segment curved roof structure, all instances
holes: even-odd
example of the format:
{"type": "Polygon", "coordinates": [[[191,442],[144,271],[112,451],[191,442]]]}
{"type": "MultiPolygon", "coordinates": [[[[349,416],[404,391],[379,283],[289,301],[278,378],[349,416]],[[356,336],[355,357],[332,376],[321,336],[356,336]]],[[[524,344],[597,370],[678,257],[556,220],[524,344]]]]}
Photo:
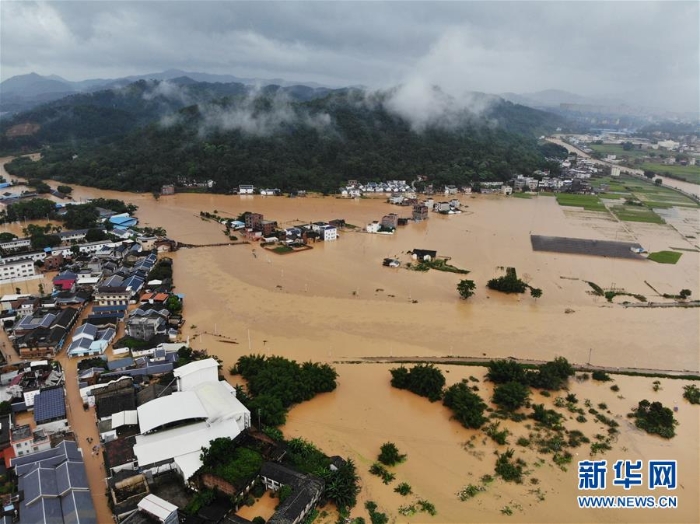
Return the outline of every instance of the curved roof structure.
{"type": "Polygon", "coordinates": [[[235,389],[225,381],[219,381],[217,382],[208,382],[202,383],[196,386],[193,391],[197,396],[207,412],[208,416],[208,422],[213,423],[223,420],[236,420],[239,424],[241,431],[247,427],[246,421],[249,420],[250,412],[236,397],[235,389]]]}
{"type": "Polygon", "coordinates": [[[165,425],[193,419],[207,419],[208,415],[207,411],[195,392],[187,391],[155,399],[142,405],[137,408],[140,429],[142,433],[147,433],[165,425]]]}

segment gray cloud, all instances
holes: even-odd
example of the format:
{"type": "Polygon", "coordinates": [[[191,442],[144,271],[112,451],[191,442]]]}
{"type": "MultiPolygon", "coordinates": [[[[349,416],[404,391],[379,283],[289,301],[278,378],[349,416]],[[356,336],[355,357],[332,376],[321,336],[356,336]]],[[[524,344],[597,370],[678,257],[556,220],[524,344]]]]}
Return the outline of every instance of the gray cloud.
{"type": "Polygon", "coordinates": [[[320,131],[330,130],[331,118],[327,113],[310,114],[293,105],[289,98],[284,93],[278,92],[273,97],[264,99],[267,106],[263,109],[256,107],[260,100],[260,91],[254,88],[243,100],[228,108],[223,108],[219,105],[207,104],[199,104],[199,110],[204,122],[200,127],[200,134],[204,135],[213,130],[239,130],[245,133],[260,136],[268,136],[287,126],[303,125],[312,127],[320,131]]]}
{"type": "MultiPolygon", "coordinates": [[[[200,117],[199,134],[203,136],[215,131],[225,131],[238,130],[244,133],[257,136],[268,136],[282,130],[286,127],[299,126],[311,127],[320,132],[332,132],[332,117],[324,111],[312,114],[293,102],[283,91],[278,91],[271,96],[263,93],[260,86],[252,87],[243,98],[230,105],[199,101],[189,93],[188,89],[168,81],[152,81],[142,95],[143,99],[150,101],[164,98],[186,105],[197,105],[200,117]]],[[[166,128],[181,122],[180,113],[170,113],[161,118],[160,125],[166,128]]]]}
{"type": "Polygon", "coordinates": [[[521,93],[545,89],[561,89],[592,96],[625,96],[632,102],[681,110],[698,110],[699,70],[698,2],[166,2],[63,2],[37,3],[8,1],[0,3],[3,30],[0,36],[0,73],[3,79],[32,71],[42,74],[58,74],[73,80],[142,74],[170,68],[299,81],[314,81],[331,85],[364,84],[378,89],[400,84],[414,87],[439,85],[445,93],[458,98],[466,91],[521,93]]]}

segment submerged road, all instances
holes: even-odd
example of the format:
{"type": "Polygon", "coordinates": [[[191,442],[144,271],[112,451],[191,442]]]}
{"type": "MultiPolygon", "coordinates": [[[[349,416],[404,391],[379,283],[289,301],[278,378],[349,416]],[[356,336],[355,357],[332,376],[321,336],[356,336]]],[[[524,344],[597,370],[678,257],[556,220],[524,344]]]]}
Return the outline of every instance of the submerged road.
{"type": "MultiPolygon", "coordinates": [[[[458,365],[462,364],[481,365],[486,366],[492,360],[499,360],[499,358],[492,358],[486,359],[478,357],[389,357],[375,356],[373,357],[362,357],[362,363],[422,363],[445,364],[453,364],[458,365]]],[[[630,374],[633,373],[643,374],[662,375],[670,377],[689,375],[698,375],[696,379],[700,380],[699,370],[672,370],[652,368],[610,367],[597,366],[589,364],[575,364],[571,363],[572,367],[577,371],[585,372],[602,371],[615,374],[616,373],[630,374]]],[[[530,365],[540,365],[547,362],[543,360],[520,359],[512,357],[501,357],[500,359],[512,360],[521,364],[530,365]]],[[[339,361],[335,362],[339,364],[349,362],[339,361]]]]}
{"type": "Polygon", "coordinates": [[[56,359],[62,366],[64,373],[68,422],[75,435],[77,443],[82,450],[88,480],[98,523],[103,524],[108,524],[114,521],[112,514],[107,502],[106,489],[106,476],[104,468],[103,454],[101,449],[97,454],[93,454],[92,447],[100,442],[96,423],[95,408],[83,409],[83,402],[79,392],[77,376],[77,365],[80,359],[67,357],[65,348],[56,359]],[[88,443],[87,437],[91,437],[92,443],[88,443]]]}

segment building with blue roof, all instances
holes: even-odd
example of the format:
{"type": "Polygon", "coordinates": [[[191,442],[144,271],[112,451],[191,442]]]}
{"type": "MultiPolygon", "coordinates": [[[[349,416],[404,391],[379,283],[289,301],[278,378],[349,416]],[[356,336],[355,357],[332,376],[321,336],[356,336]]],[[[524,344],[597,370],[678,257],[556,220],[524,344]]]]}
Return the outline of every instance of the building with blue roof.
{"type": "Polygon", "coordinates": [[[130,217],[128,213],[123,213],[114,215],[108,218],[109,222],[113,224],[122,228],[126,228],[134,226],[138,223],[138,219],[134,217],[130,217]]]}
{"type": "Polygon", "coordinates": [[[19,524],[27,523],[76,524],[98,524],[93,504],[82,455],[74,441],[63,441],[54,448],[44,451],[10,459],[18,479],[19,491],[25,493],[19,507],[19,524]]]}
{"type": "Polygon", "coordinates": [[[62,386],[42,389],[34,398],[34,418],[37,425],[59,420],[66,419],[66,415],[65,392],[62,386]]]}
{"type": "Polygon", "coordinates": [[[110,371],[122,370],[134,365],[134,359],[130,357],[124,358],[110,361],[109,360],[107,364],[110,371]]]}

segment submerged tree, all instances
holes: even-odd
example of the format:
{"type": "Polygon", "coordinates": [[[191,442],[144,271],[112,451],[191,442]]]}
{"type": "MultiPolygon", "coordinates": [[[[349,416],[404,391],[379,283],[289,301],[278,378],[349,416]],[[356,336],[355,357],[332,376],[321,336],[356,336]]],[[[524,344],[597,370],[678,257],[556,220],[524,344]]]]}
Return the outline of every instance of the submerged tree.
{"type": "Polygon", "coordinates": [[[392,375],[391,386],[401,389],[406,389],[418,395],[426,397],[432,402],[439,400],[442,396],[442,391],[445,385],[445,378],[441,371],[432,364],[418,364],[409,370],[402,366],[389,371],[392,375]]]}
{"type": "Polygon", "coordinates": [[[382,463],[388,466],[393,466],[406,460],[406,454],[401,454],[395,444],[391,442],[387,442],[381,446],[379,455],[378,460],[382,463]]]}
{"type": "Polygon", "coordinates": [[[474,295],[474,293],[476,286],[474,280],[461,280],[457,285],[457,289],[459,294],[462,299],[467,299],[474,295]]]}
{"type": "Polygon", "coordinates": [[[530,391],[528,387],[518,382],[510,382],[499,385],[494,389],[493,402],[506,410],[513,411],[525,405],[530,395],[530,391]]]}
{"type": "Polygon", "coordinates": [[[675,427],[678,423],[674,418],[673,411],[669,408],[665,407],[659,402],[650,403],[648,400],[644,399],[638,405],[629,415],[631,418],[635,418],[635,425],[648,433],[657,434],[664,438],[672,438],[675,434],[675,427]]]}
{"type": "Polygon", "coordinates": [[[489,280],[487,284],[488,288],[510,294],[511,293],[524,293],[528,286],[525,282],[517,277],[517,273],[515,267],[508,267],[506,270],[506,275],[489,280]]]}
{"type": "Polygon", "coordinates": [[[487,421],[484,412],[487,406],[478,395],[471,391],[465,383],[461,382],[452,386],[446,390],[444,395],[443,404],[451,409],[454,413],[453,417],[466,427],[476,429],[480,428],[487,421]]]}

